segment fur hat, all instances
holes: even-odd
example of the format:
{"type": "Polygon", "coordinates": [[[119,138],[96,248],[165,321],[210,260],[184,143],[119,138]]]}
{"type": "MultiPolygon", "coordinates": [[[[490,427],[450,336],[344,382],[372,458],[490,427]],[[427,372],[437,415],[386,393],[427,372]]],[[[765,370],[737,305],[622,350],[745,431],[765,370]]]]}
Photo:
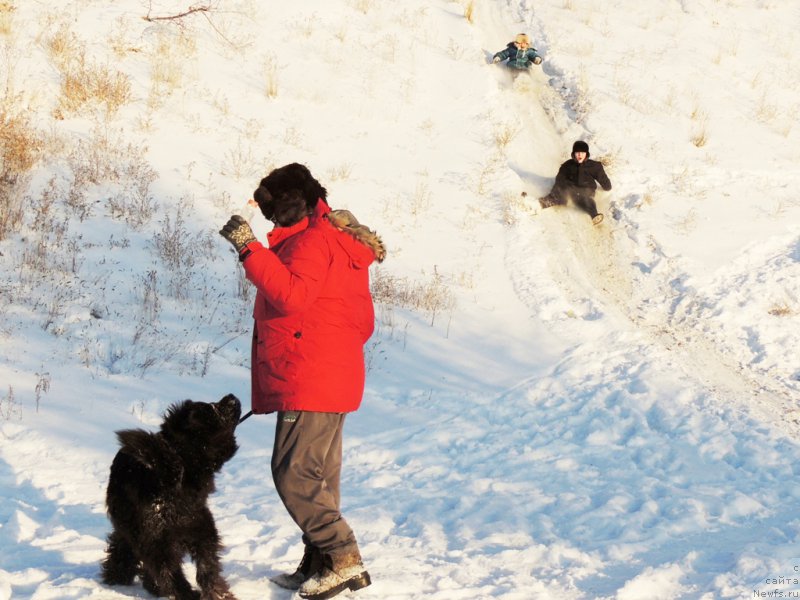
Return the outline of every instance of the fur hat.
{"type": "Polygon", "coordinates": [[[530,45],[530,39],[528,35],[524,33],[519,33],[515,38],[514,42],[517,44],[525,44],[530,45]]]}
{"type": "Polygon", "coordinates": [[[253,192],[253,197],[265,218],[285,227],[295,224],[305,216],[311,213],[316,205],[318,200],[327,198],[327,191],[312,175],[306,166],[298,163],[292,163],[272,170],[260,183],[259,187],[253,192]]]}
{"type": "Polygon", "coordinates": [[[589,148],[588,144],[584,141],[578,140],[573,145],[572,152],[573,156],[576,152],[585,152],[587,155],[587,159],[589,156],[589,148]]]}
{"type": "Polygon", "coordinates": [[[306,200],[299,190],[295,189],[290,189],[274,198],[272,205],[273,209],[272,222],[280,227],[289,227],[297,223],[310,214],[314,210],[308,206],[306,200]]]}

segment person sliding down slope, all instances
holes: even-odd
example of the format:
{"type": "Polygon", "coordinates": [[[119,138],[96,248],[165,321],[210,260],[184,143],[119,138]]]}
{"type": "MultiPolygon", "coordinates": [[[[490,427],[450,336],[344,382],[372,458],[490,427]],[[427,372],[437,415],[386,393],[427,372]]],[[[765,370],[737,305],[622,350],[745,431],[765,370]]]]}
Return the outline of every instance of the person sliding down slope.
{"type": "Polygon", "coordinates": [[[590,159],[589,146],[585,141],[576,141],[573,145],[571,158],[563,163],[560,167],[555,180],[555,184],[549,194],[539,199],[539,203],[543,209],[555,205],[565,205],[568,199],[572,199],[573,203],[592,218],[592,223],[596,225],[603,221],[603,215],[597,211],[596,203],[594,199],[598,182],[604,191],[612,190],[612,185],[601,163],[590,159]]]}
{"type": "Polygon", "coordinates": [[[494,54],[492,61],[495,64],[505,60],[506,66],[515,77],[519,73],[529,71],[531,66],[541,64],[542,58],[530,44],[530,40],[527,34],[521,33],[515,37],[514,41],[508,43],[506,48],[494,54]]]}

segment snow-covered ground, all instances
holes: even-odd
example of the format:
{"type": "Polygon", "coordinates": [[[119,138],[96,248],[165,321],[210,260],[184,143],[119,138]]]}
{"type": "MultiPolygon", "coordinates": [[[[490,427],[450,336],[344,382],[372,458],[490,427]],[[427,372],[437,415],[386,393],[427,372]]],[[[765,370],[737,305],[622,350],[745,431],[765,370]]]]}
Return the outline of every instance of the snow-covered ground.
{"type": "MultiPolygon", "coordinates": [[[[616,598],[620,599],[797,597],[800,593],[800,427],[800,131],[795,121],[800,107],[800,6],[769,0],[538,0],[405,0],[211,1],[209,10],[174,20],[143,20],[181,13],[191,5],[181,0],[65,0],[0,2],[4,119],[22,112],[41,137],[42,155],[16,196],[24,198],[25,218],[0,244],[0,598],[146,598],[142,587],[108,588],[97,579],[109,525],[102,504],[118,428],[156,428],[167,405],[184,398],[214,400],[231,391],[247,402],[251,298],[228,244],[215,233],[232,212],[240,212],[261,176],[281,163],[304,162],[328,188],[332,206],[349,209],[384,237],[390,256],[373,271],[379,320],[367,353],[369,372],[363,407],[346,424],[343,510],[357,535],[374,584],[352,597],[461,599],[616,598]],[[537,207],[577,138],[605,163],[615,189],[597,196],[606,220],[596,228],[577,210],[537,207]],[[95,72],[124,77],[131,94],[113,111],[109,92],[76,107],[64,102],[68,74],[95,72]],[[517,81],[487,59],[522,30],[530,34],[545,63],[517,81]]],[[[240,453],[222,470],[212,505],[225,545],[224,569],[239,600],[293,597],[267,579],[296,565],[302,551],[298,532],[279,502],[269,472],[274,417],[247,420],[238,431],[240,453]]],[[[253,224],[261,236],[268,226],[259,215],[253,224]]]]}

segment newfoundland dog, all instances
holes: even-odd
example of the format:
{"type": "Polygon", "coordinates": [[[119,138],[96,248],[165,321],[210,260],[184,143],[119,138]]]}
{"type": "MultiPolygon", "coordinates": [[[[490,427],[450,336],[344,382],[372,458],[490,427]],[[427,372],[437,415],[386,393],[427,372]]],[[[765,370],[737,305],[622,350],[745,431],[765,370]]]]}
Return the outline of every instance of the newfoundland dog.
{"type": "Polygon", "coordinates": [[[207,497],[215,490],[214,475],[238,450],[234,433],[241,414],[241,404],[234,395],[227,395],[215,404],[187,400],[169,407],[157,434],[138,429],[116,432],[121,446],[112,463],[106,497],[106,505],[113,529],[108,538],[107,556],[102,564],[102,580],[109,585],[131,585],[138,573],[145,589],[153,595],[174,597],[178,600],[236,600],[222,575],[219,555],[222,547],[213,517],[207,505],[207,497]],[[187,553],[196,565],[196,578],[202,593],[194,591],[182,571],[182,559],[187,553]]]}

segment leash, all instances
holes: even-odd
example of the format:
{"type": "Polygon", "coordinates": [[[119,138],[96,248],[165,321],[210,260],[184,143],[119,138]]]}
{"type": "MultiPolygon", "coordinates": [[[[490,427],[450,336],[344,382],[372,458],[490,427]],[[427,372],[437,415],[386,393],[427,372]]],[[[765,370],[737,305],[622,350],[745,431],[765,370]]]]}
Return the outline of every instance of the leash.
{"type": "Polygon", "coordinates": [[[252,409],[251,411],[248,411],[245,415],[241,417],[238,423],[239,424],[240,424],[253,415],[252,409]]]}

